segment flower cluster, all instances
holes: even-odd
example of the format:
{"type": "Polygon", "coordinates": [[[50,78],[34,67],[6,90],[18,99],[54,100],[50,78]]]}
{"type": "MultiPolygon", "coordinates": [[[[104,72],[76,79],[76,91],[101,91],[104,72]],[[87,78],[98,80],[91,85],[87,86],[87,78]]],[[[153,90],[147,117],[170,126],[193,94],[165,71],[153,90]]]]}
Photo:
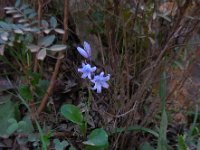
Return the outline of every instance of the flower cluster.
{"type": "MultiPolygon", "coordinates": [[[[109,86],[110,85],[106,82],[110,80],[110,75],[109,73],[106,77],[104,74],[104,72],[102,72],[98,75],[96,75],[94,74],[97,68],[95,67],[97,66],[92,67],[90,64],[86,63],[82,63],[82,68],[78,68],[78,72],[81,72],[82,74],[81,78],[85,79],[88,78],[94,85],[94,87],[92,87],[92,90],[96,90],[98,94],[102,92],[102,88],[108,88],[109,86]]],[[[91,48],[89,44],[90,43],[88,43],[84,41],[84,48],[78,47],[77,48],[78,52],[85,58],[87,59],[91,59],[91,48]]]]}

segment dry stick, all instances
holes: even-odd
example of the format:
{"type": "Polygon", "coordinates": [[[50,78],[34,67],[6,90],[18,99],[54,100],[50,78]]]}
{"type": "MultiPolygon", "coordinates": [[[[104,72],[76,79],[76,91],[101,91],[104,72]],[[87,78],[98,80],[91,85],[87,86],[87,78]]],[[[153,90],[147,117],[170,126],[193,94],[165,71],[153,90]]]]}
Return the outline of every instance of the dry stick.
{"type": "MultiPolygon", "coordinates": [[[[43,0],[38,0],[38,16],[39,26],[38,24],[39,28],[41,24],[42,10],[43,0]]],[[[29,103],[29,105],[31,110],[30,114],[31,112],[31,117],[34,118],[34,115],[33,115],[36,109],[34,101],[34,99],[31,99],[29,103]]],[[[38,65],[38,61],[35,53],[34,61],[34,65],[33,72],[37,72],[38,65]]],[[[30,87],[32,94],[33,92],[34,91],[32,86],[30,83],[30,87]]]]}
{"type": "MultiPolygon", "coordinates": [[[[39,23],[38,25],[40,28],[41,24],[42,10],[43,6],[43,0],[38,0],[38,19],[39,23]]],[[[34,62],[34,66],[33,71],[36,72],[37,72],[38,66],[38,60],[36,54],[35,55],[34,62]]]]}
{"type": "MultiPolygon", "coordinates": [[[[62,60],[63,56],[63,54],[64,53],[60,52],[57,60],[53,74],[51,78],[50,84],[44,97],[43,98],[37,111],[37,115],[38,115],[42,112],[45,107],[49,97],[51,94],[53,90],[56,80],[59,70],[62,60]]],[[[68,39],[68,35],[67,31],[68,27],[68,0],[65,0],[64,3],[64,19],[63,21],[65,34],[63,36],[62,43],[64,44],[67,39],[68,39]]]]}

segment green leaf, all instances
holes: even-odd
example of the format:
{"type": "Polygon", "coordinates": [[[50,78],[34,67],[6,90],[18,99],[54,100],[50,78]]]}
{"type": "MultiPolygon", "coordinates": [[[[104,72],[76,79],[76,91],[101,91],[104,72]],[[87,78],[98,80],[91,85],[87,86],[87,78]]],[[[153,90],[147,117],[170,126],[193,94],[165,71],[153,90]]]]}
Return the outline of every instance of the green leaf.
{"type": "Polygon", "coordinates": [[[6,131],[8,135],[10,135],[14,133],[18,128],[19,126],[16,120],[12,118],[7,121],[10,123],[10,124],[7,129],[6,131]]]}
{"type": "Polygon", "coordinates": [[[59,139],[54,139],[54,141],[53,141],[55,145],[55,150],[63,150],[70,144],[65,140],[64,139],[61,143],[59,139]]]}
{"type": "Polygon", "coordinates": [[[109,135],[110,135],[123,132],[128,131],[133,131],[144,132],[149,133],[153,135],[157,138],[159,137],[159,134],[153,130],[152,130],[148,128],[143,127],[135,125],[133,126],[131,126],[127,128],[128,127],[124,128],[123,127],[121,128],[117,128],[113,129],[109,135]]]}
{"type": "Polygon", "coordinates": [[[39,99],[43,97],[48,87],[49,83],[49,81],[47,80],[39,80],[39,83],[36,85],[35,90],[36,93],[39,99]]]}
{"type": "Polygon", "coordinates": [[[168,121],[167,116],[167,112],[166,114],[165,108],[162,113],[162,115],[160,127],[159,133],[158,146],[158,150],[167,150],[167,134],[166,136],[167,131],[168,121]]]}
{"type": "Polygon", "coordinates": [[[44,48],[38,52],[37,57],[38,60],[44,60],[44,58],[45,58],[47,53],[46,52],[46,48],[44,48]]]}
{"type": "Polygon", "coordinates": [[[33,99],[31,91],[29,87],[30,86],[24,85],[22,86],[20,86],[19,89],[19,93],[23,99],[24,98],[26,100],[32,100],[33,99]]]}
{"type": "Polygon", "coordinates": [[[61,109],[61,114],[67,119],[73,122],[74,123],[79,124],[77,125],[82,125],[83,123],[83,116],[79,108],[71,104],[66,104],[62,106],[61,109]]]}
{"type": "Polygon", "coordinates": [[[39,40],[39,45],[46,47],[50,46],[54,41],[55,39],[55,35],[48,35],[50,36],[43,37],[43,38],[39,40]]]}
{"type": "Polygon", "coordinates": [[[154,148],[147,142],[143,143],[140,145],[140,146],[139,150],[154,150],[154,148]]]}
{"type": "Polygon", "coordinates": [[[16,0],[15,5],[15,7],[19,7],[21,2],[20,0],[16,0]]]}
{"type": "Polygon", "coordinates": [[[54,30],[54,31],[60,34],[64,34],[65,32],[63,29],[57,28],[55,29],[54,30]]]}
{"type": "Polygon", "coordinates": [[[22,4],[22,6],[20,8],[21,11],[28,8],[30,6],[26,4],[22,4]]]}
{"type": "Polygon", "coordinates": [[[167,150],[167,137],[166,133],[167,133],[168,120],[166,111],[165,107],[166,99],[166,73],[164,72],[161,77],[160,88],[159,93],[161,101],[161,114],[162,112],[160,127],[159,131],[158,146],[158,150],[167,150]]]}
{"type": "Polygon", "coordinates": [[[200,150],[200,137],[198,140],[197,146],[197,150],[200,150]]]}
{"type": "Polygon", "coordinates": [[[187,145],[186,145],[184,137],[180,135],[179,137],[178,135],[178,150],[188,150],[187,145]]]}
{"type": "Polygon", "coordinates": [[[10,14],[17,13],[19,11],[15,10],[8,10],[7,9],[6,14],[10,14]]]}
{"type": "Polygon", "coordinates": [[[92,146],[95,147],[93,146],[97,147],[101,147],[106,148],[108,145],[108,135],[104,129],[100,128],[98,129],[96,129],[91,132],[88,137],[88,140],[84,142],[82,142],[86,145],[92,146]]]}
{"type": "Polygon", "coordinates": [[[12,30],[12,26],[2,21],[0,21],[0,26],[5,30],[12,30]]]}
{"type": "Polygon", "coordinates": [[[34,86],[35,87],[39,82],[41,78],[41,75],[38,73],[30,71],[29,74],[29,75],[31,78],[31,82],[32,86],[34,86]]]}
{"type": "Polygon", "coordinates": [[[50,20],[50,25],[52,28],[56,28],[57,26],[57,21],[55,17],[51,17],[50,20]]]}
{"type": "Polygon", "coordinates": [[[16,14],[12,16],[14,17],[12,18],[20,18],[24,16],[21,14],[16,14]]]}
{"type": "Polygon", "coordinates": [[[30,19],[32,19],[38,15],[36,14],[38,13],[34,12],[28,15],[29,20],[30,19]]]}
{"type": "Polygon", "coordinates": [[[40,47],[36,45],[30,44],[32,45],[28,45],[27,47],[31,52],[35,52],[39,51],[40,47]]]}
{"type": "Polygon", "coordinates": [[[69,149],[70,150],[76,150],[76,147],[75,149],[72,145],[69,149]]]}
{"type": "Polygon", "coordinates": [[[17,132],[20,133],[29,134],[33,133],[34,129],[32,122],[29,116],[25,116],[22,121],[19,121],[18,124],[19,126],[17,132]]]}
{"type": "Polygon", "coordinates": [[[8,39],[9,33],[7,32],[3,32],[3,34],[2,32],[0,36],[3,41],[8,41],[8,39]]]}
{"type": "Polygon", "coordinates": [[[53,30],[51,29],[45,29],[42,31],[46,34],[48,34],[53,30]]]}
{"type": "Polygon", "coordinates": [[[55,51],[61,51],[66,49],[68,47],[65,45],[54,45],[50,47],[49,50],[57,52],[55,51]]]}
{"type": "Polygon", "coordinates": [[[4,7],[4,10],[14,10],[16,8],[12,7],[4,7]]]}
{"type": "Polygon", "coordinates": [[[165,105],[166,101],[165,103],[166,95],[166,86],[167,88],[166,81],[166,73],[164,72],[163,74],[162,72],[161,79],[159,93],[159,94],[161,101],[161,110],[165,109],[165,105]]]}
{"type": "Polygon", "coordinates": [[[7,129],[10,124],[9,119],[14,118],[15,118],[15,107],[16,105],[12,102],[10,100],[11,96],[5,96],[0,98],[4,99],[3,100],[3,103],[1,99],[0,110],[0,137],[4,137],[7,138],[9,136],[7,132],[7,129]]]}
{"type": "Polygon", "coordinates": [[[43,28],[48,28],[49,27],[49,23],[45,20],[43,20],[42,19],[41,24],[43,28]]]}
{"type": "Polygon", "coordinates": [[[28,15],[32,13],[35,13],[35,10],[33,9],[27,8],[29,9],[26,9],[22,12],[26,15],[28,15]]]}

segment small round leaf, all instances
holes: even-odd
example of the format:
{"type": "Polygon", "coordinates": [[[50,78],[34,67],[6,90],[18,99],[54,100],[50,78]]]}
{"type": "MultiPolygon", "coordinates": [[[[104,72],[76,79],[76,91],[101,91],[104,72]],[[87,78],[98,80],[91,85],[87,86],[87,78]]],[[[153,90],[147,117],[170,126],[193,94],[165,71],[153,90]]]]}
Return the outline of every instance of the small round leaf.
{"type": "Polygon", "coordinates": [[[74,123],[79,124],[77,125],[82,125],[83,123],[83,116],[79,108],[71,104],[66,104],[62,106],[61,109],[61,114],[67,119],[74,123]]]}

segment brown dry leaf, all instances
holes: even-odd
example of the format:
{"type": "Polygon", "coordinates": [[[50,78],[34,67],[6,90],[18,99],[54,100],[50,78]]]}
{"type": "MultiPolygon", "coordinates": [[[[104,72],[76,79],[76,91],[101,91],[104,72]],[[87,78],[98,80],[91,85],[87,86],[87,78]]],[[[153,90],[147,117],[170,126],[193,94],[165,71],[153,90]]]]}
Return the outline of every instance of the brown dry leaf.
{"type": "Polygon", "coordinates": [[[173,17],[176,13],[177,7],[176,3],[172,2],[166,2],[164,3],[161,5],[160,4],[159,11],[162,13],[167,13],[168,12],[172,14],[173,17]]]}

